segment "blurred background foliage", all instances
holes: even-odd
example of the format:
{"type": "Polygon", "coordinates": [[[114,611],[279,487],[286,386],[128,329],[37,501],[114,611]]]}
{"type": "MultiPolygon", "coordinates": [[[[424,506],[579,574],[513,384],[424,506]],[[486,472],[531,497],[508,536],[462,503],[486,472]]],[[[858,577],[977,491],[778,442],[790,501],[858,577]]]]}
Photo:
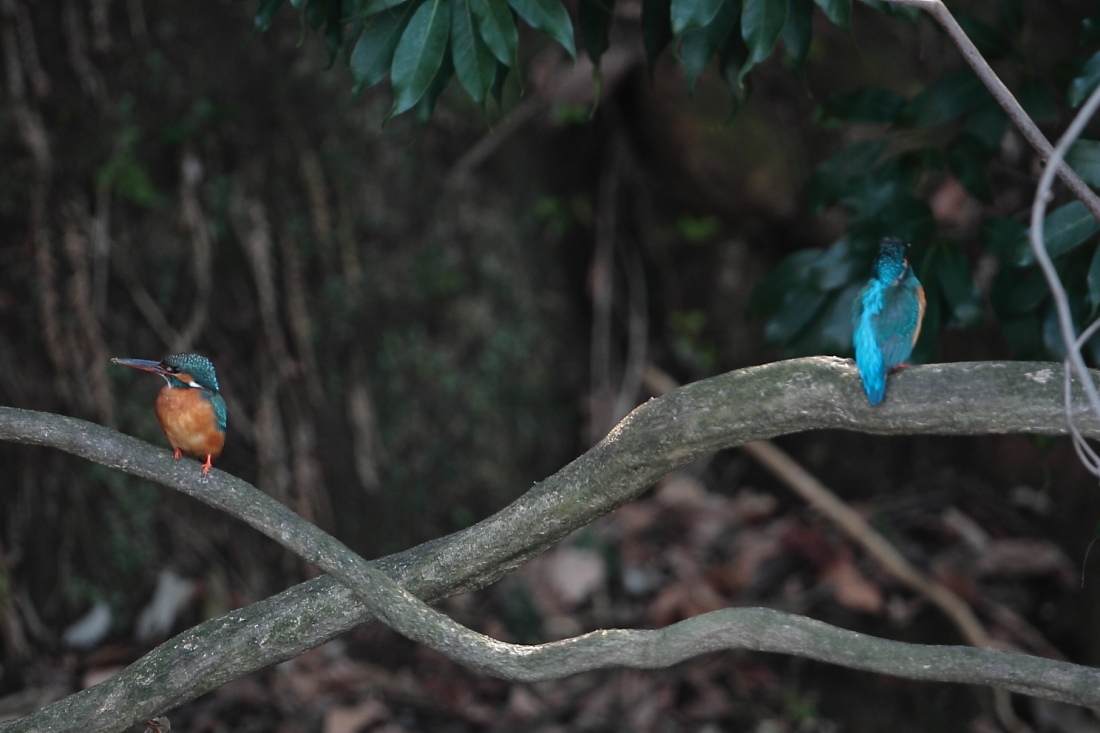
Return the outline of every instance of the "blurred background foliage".
{"type": "MultiPolygon", "coordinates": [[[[163,445],[152,407],[158,380],[109,365],[110,356],[154,358],[192,349],[213,358],[229,408],[229,442],[217,465],[256,484],[370,557],[477,522],[574,457],[651,392],[649,364],[687,381],[790,354],[849,354],[851,303],[882,235],[905,236],[930,302],[915,361],[1053,357],[1061,353],[1049,296],[1025,244],[1027,211],[1041,165],[935,24],[904,8],[847,0],[578,0],[315,0],[171,3],[1,0],[4,74],[0,120],[0,402],[92,419],[163,445]]],[[[0,632],[4,637],[4,690],[25,682],[32,649],[60,649],[59,632],[96,602],[111,608],[114,633],[124,636],[166,566],[202,582],[204,599],[185,624],[267,595],[313,571],[193,501],[52,451],[0,444],[0,632]]],[[[1008,0],[952,3],[952,11],[1049,138],[1056,136],[1100,75],[1100,17],[1085,3],[1008,0]]],[[[1094,220],[1062,194],[1047,216],[1051,247],[1082,323],[1100,312],[1100,261],[1094,220]]],[[[827,435],[805,449],[808,464],[855,487],[922,487],[920,470],[899,467],[827,435]]],[[[1011,483],[1052,484],[1048,444],[1029,463],[1008,461],[999,442],[985,451],[955,450],[1011,483]]],[[[1098,502],[1068,488],[1059,505],[1060,537],[1090,536],[1098,502]]],[[[1082,139],[1069,158],[1086,181],[1100,182],[1100,142],[1082,139]]],[[[1089,590],[1073,618],[1091,619],[1089,590]]],[[[915,449],[927,469],[939,449],[915,449]]]]}
{"type": "MultiPolygon", "coordinates": [[[[823,252],[799,251],[761,282],[749,312],[766,320],[765,345],[780,346],[785,355],[849,352],[851,300],[869,274],[869,262],[882,236],[899,236],[916,245],[915,265],[930,302],[915,359],[934,360],[941,327],[977,327],[981,321],[981,299],[970,275],[970,262],[978,251],[990,252],[1006,265],[996,275],[992,304],[1004,338],[1017,358],[1051,358],[1063,354],[1051,301],[1032,288],[1026,303],[1006,294],[1040,281],[1014,201],[1004,207],[1004,177],[1030,158],[1026,151],[1006,148],[1009,119],[970,68],[949,68],[907,94],[872,83],[826,94],[812,112],[821,128],[845,132],[855,138],[814,166],[806,184],[804,206],[817,215],[838,208],[846,219],[843,234],[823,252]],[[963,189],[969,201],[985,208],[978,237],[948,219],[955,211],[933,212],[929,199],[946,180],[963,189]]],[[[322,35],[333,60],[343,54],[359,90],[390,79],[394,101],[387,118],[416,107],[419,119],[427,121],[452,76],[473,102],[485,110],[491,96],[500,103],[508,74],[519,69],[517,19],[555,40],[575,59],[571,16],[557,0],[291,0],[302,25],[322,35]]],[[[649,0],[636,9],[649,72],[669,47],[681,65],[689,91],[712,64],[732,100],[733,118],[752,91],[750,70],[774,53],[801,74],[812,51],[816,16],[851,34],[852,0],[649,0]]],[[[1100,16],[1076,17],[1076,53],[1055,60],[1038,59],[1023,0],[1013,0],[982,9],[956,9],[959,23],[1036,122],[1050,124],[1081,104],[1100,79],[1100,44],[1100,16]]],[[[1100,255],[1093,236],[1100,226],[1077,201],[1051,212],[1046,225],[1052,252],[1067,275],[1076,316],[1083,321],[1100,313],[1100,255]],[[1091,260],[1073,252],[1087,244],[1091,260]]],[[[616,11],[615,1],[582,0],[576,7],[577,27],[599,83],[601,58],[607,52],[616,11]]],[[[1075,144],[1068,160],[1086,181],[1100,181],[1100,142],[1084,139],[1075,144]]],[[[265,0],[256,16],[256,30],[267,30],[283,0],[265,0]]],[[[874,8],[916,25],[917,9],[872,2],[874,8]]]]}

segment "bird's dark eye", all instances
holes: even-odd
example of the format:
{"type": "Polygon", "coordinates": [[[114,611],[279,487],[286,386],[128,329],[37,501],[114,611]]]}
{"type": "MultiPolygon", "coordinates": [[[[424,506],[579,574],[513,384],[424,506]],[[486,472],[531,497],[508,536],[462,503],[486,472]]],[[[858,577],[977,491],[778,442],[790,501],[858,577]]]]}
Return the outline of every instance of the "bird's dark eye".
{"type": "Polygon", "coordinates": [[[179,374],[179,368],[173,365],[165,365],[166,371],[167,371],[173,374],[179,374]]]}

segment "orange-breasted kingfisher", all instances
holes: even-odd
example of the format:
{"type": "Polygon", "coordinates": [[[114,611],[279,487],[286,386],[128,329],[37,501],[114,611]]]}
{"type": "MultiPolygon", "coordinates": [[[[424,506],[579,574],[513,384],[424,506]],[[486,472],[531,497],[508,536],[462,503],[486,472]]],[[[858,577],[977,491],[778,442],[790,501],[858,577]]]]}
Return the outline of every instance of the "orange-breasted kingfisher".
{"type": "Polygon", "coordinates": [[[926,305],[924,290],[914,273],[907,257],[909,245],[899,238],[889,237],[881,240],[878,254],[873,264],[871,279],[861,291],[854,302],[853,313],[855,359],[865,391],[871,404],[876,405],[884,399],[887,373],[905,364],[918,338],[926,305]]]}
{"type": "Polygon", "coordinates": [[[139,359],[113,358],[111,362],[161,375],[168,382],[161,390],[156,401],[157,417],[177,460],[183,453],[204,461],[201,475],[206,476],[212,466],[212,461],[220,455],[224,447],[227,425],[226,403],[220,394],[214,366],[206,357],[194,354],[179,354],[166,357],[161,362],[139,359]]]}

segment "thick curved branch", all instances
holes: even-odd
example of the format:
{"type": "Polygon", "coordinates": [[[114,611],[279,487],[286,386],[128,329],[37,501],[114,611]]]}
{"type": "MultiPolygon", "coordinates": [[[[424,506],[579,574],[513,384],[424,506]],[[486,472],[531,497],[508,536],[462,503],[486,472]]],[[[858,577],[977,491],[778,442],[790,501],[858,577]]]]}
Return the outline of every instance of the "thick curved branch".
{"type": "MultiPolygon", "coordinates": [[[[758,622],[737,629],[747,610],[727,611],[655,632],[607,631],[531,649],[488,640],[423,606],[410,605],[405,589],[427,601],[486,585],[590,521],[637,496],[661,475],[702,455],[745,442],[808,429],[837,428],[879,433],[978,434],[1015,432],[1057,434],[1066,432],[1056,365],[1029,363],[972,363],[915,367],[891,378],[890,397],[874,409],[865,400],[850,360],[815,357],[749,368],[692,384],[637,408],[598,445],[497,514],[468,529],[370,565],[247,484],[219,471],[211,483],[202,483],[193,463],[170,461],[169,453],[102,427],[59,416],[0,407],[0,439],[50,446],[168,485],[235,514],[283,544],[300,535],[296,551],[356,589],[357,605],[347,589],[324,577],[194,628],[159,647],[111,680],[66,699],[0,730],[116,730],[169,708],[250,671],[291,657],[372,618],[366,607],[374,606],[388,625],[475,668],[513,679],[546,679],[609,664],[653,665],[653,659],[678,659],[732,645],[786,652],[903,676],[991,684],[1079,704],[1100,705],[1100,673],[1087,668],[988,650],[963,650],[965,664],[932,646],[935,664],[923,672],[905,665],[897,648],[889,642],[833,630],[793,617],[770,618],[764,627],[780,627],[785,633],[764,632],[758,622]],[[559,666],[557,658],[591,659],[589,666],[559,666]],[[631,662],[615,649],[644,648],[631,662]],[[1015,672],[1026,658],[1027,680],[1015,672]],[[787,637],[795,627],[813,630],[787,637]]],[[[1084,435],[1100,435],[1098,420],[1086,414],[1079,424],[1084,435]]]]}

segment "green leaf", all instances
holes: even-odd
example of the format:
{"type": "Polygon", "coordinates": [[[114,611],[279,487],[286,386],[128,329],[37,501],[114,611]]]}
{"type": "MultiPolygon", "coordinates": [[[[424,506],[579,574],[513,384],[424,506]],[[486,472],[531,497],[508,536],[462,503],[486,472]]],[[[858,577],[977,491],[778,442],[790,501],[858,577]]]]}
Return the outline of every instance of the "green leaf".
{"type": "Polygon", "coordinates": [[[1100,187],[1100,141],[1079,139],[1071,147],[1066,155],[1066,161],[1081,178],[1084,182],[1093,187],[1100,187]]]}
{"type": "Polygon", "coordinates": [[[575,61],[576,55],[573,34],[573,26],[565,7],[559,0],[508,0],[509,4],[530,26],[548,35],[562,45],[575,61]]]}
{"type": "Polygon", "coordinates": [[[850,18],[852,7],[852,0],[815,0],[816,4],[820,7],[827,18],[835,25],[839,27],[846,32],[850,32],[850,18]]]}
{"type": "Polygon", "coordinates": [[[498,105],[502,104],[502,98],[504,85],[509,71],[509,67],[499,62],[499,59],[496,64],[496,69],[493,82],[491,89],[491,93],[496,100],[498,105]]]}
{"type": "Polygon", "coordinates": [[[1043,81],[1037,78],[1031,78],[1022,84],[1017,95],[1018,100],[1025,111],[1038,124],[1058,122],[1061,118],[1061,109],[1055,97],[1043,81]]]}
{"type": "Polygon", "coordinates": [[[455,73],[459,81],[477,105],[483,108],[494,78],[496,69],[496,59],[475,28],[476,19],[471,6],[471,0],[451,0],[451,56],[455,73]]]}
{"type": "Polygon", "coordinates": [[[911,22],[916,22],[920,13],[919,9],[915,7],[901,6],[880,0],[860,0],[866,5],[884,14],[903,18],[911,22]]]}
{"type": "Polygon", "coordinates": [[[985,222],[982,233],[984,238],[986,248],[1006,264],[1014,260],[1017,255],[1016,249],[1019,239],[1026,234],[1027,228],[1017,220],[1006,217],[992,217],[985,222]]]}
{"type": "Polygon", "coordinates": [[[989,61],[997,60],[1008,55],[1012,49],[1012,44],[1000,31],[966,12],[955,10],[953,14],[967,36],[977,47],[982,56],[989,61]]]}
{"type": "Polygon", "coordinates": [[[426,124],[431,120],[437,99],[446,88],[455,71],[451,61],[451,54],[445,52],[440,66],[424,93],[417,103],[416,108],[417,117],[420,123],[426,124]]]}
{"type": "Polygon", "coordinates": [[[852,353],[852,338],[853,334],[852,311],[854,301],[864,286],[864,282],[854,282],[838,292],[824,311],[817,325],[818,348],[810,351],[810,353],[847,355],[852,353]]]}
{"type": "Polygon", "coordinates": [[[718,14],[707,26],[690,30],[683,34],[680,46],[680,55],[687,79],[689,90],[693,92],[696,81],[708,64],[711,58],[720,48],[734,29],[741,9],[740,0],[724,0],[718,14]]]}
{"type": "Polygon", "coordinates": [[[786,21],[788,5],[787,0],[745,0],[741,21],[743,38],[749,50],[749,55],[739,73],[739,81],[743,81],[746,75],[751,69],[769,56],[786,21]]]}
{"type": "Polygon", "coordinates": [[[1043,231],[1046,241],[1046,246],[1051,258],[1056,258],[1074,249],[1083,243],[1100,229],[1100,224],[1085,207],[1083,203],[1075,200],[1056,209],[1045,218],[1043,231]]]}
{"type": "Polygon", "coordinates": [[[981,321],[981,299],[972,277],[969,262],[958,246],[944,241],[929,250],[935,257],[935,276],[939,283],[941,292],[951,308],[951,324],[963,327],[977,326],[981,321]]]}
{"type": "Polygon", "coordinates": [[[840,202],[852,208],[859,217],[866,218],[878,217],[888,207],[904,198],[911,198],[908,179],[899,159],[893,158],[878,166],[865,175],[854,177],[849,183],[841,198],[840,202]]]}
{"type": "MultiPolygon", "coordinates": [[[[1044,231],[1047,251],[1052,259],[1059,257],[1077,248],[1100,229],[1100,223],[1091,215],[1080,201],[1071,201],[1048,214],[1044,222],[1044,231]]],[[[1035,258],[1030,246],[1028,232],[1024,231],[1011,242],[999,241],[996,246],[990,244],[990,249],[1004,260],[1005,264],[1016,267],[1028,266],[1035,263],[1035,258]]]]}
{"type": "Polygon", "coordinates": [[[1059,361],[1063,360],[1066,355],[1065,343],[1062,337],[1060,324],[1057,310],[1052,302],[1047,308],[1042,323],[1042,340],[1046,352],[1059,361]]]}
{"type": "Polygon", "coordinates": [[[411,0],[368,0],[364,7],[356,14],[357,17],[364,18],[403,5],[411,0]]]}
{"type": "Polygon", "coordinates": [[[1031,314],[1036,314],[1040,308],[1049,298],[1049,288],[1041,270],[1037,267],[1023,268],[1006,268],[999,270],[994,278],[990,297],[991,303],[999,321],[1031,314]]]}
{"type": "Polygon", "coordinates": [[[865,87],[849,94],[833,93],[826,98],[818,113],[823,122],[840,123],[854,122],[873,123],[894,123],[905,106],[905,99],[891,90],[878,87],[865,87]]]}
{"type": "MultiPolygon", "coordinates": [[[[333,4],[337,4],[339,0],[307,0],[304,13],[308,21],[310,28],[316,31],[326,22],[329,16],[329,9],[333,4]]],[[[295,1],[296,0],[292,0],[292,5],[295,1]]]]}
{"type": "Polygon", "coordinates": [[[969,68],[965,68],[944,77],[918,94],[910,102],[903,117],[908,125],[919,128],[935,127],[954,120],[977,106],[988,95],[979,79],[969,68]]]}
{"type": "Polygon", "coordinates": [[[642,0],[642,14],[643,42],[646,54],[647,66],[651,76],[658,58],[673,38],[671,23],[671,0],[642,0]]]}
{"type": "Polygon", "coordinates": [[[394,103],[386,120],[413,107],[424,95],[443,63],[447,47],[450,25],[448,9],[445,0],[426,0],[414,13],[399,41],[395,50],[391,72],[391,80],[394,91],[394,103]]]}
{"type": "Polygon", "coordinates": [[[897,165],[897,174],[908,181],[911,187],[917,184],[920,179],[930,173],[935,173],[944,171],[946,167],[942,152],[937,148],[929,146],[915,147],[899,154],[894,159],[890,159],[886,164],[897,165]]]}
{"type": "Polygon", "coordinates": [[[1100,537],[1100,521],[1094,529],[1093,536],[1086,549],[1082,562],[1081,580],[1080,583],[1082,588],[1084,588],[1086,583],[1085,579],[1085,575],[1088,563],[1088,558],[1092,548],[1095,543],[1100,537]]]}
{"type": "Polygon", "coordinates": [[[410,2],[401,13],[387,13],[375,15],[363,21],[363,30],[352,52],[349,62],[349,67],[354,80],[354,93],[358,94],[365,88],[375,85],[384,78],[389,71],[399,41],[412,16],[414,7],[410,2]]]}
{"type": "Polygon", "coordinates": [[[108,188],[121,197],[133,203],[153,209],[158,208],[164,204],[164,199],[157,191],[150,178],[147,169],[128,151],[111,160],[97,171],[96,182],[98,186],[108,188]]]}
{"type": "Polygon", "coordinates": [[[972,137],[991,155],[999,150],[1009,123],[1008,118],[1002,107],[990,96],[985,98],[971,113],[964,128],[964,133],[972,137]]]}
{"type": "Polygon", "coordinates": [[[333,0],[329,6],[324,35],[327,49],[329,53],[329,68],[331,68],[345,43],[344,33],[345,25],[342,15],[342,0],[333,0]]]}
{"type": "Polygon", "coordinates": [[[842,302],[840,293],[828,293],[808,324],[797,336],[783,344],[781,354],[785,359],[811,355],[851,353],[851,301],[842,302]],[[847,333],[847,338],[836,338],[841,333],[847,333]],[[849,323],[845,328],[843,321],[846,316],[849,323]]]}
{"type": "Polygon", "coordinates": [[[609,34],[614,16],[614,0],[579,0],[578,7],[578,18],[582,39],[587,53],[592,62],[598,66],[600,57],[609,47],[609,34]]]}
{"type": "Polygon", "coordinates": [[[1087,275],[1087,286],[1090,304],[1094,314],[1100,309],[1100,247],[1097,247],[1091,260],[1087,275]]]}
{"type": "Polygon", "coordinates": [[[1080,201],[1070,201],[1070,203],[1059,207],[1050,213],[1043,222],[1043,235],[1046,242],[1046,250],[1054,258],[1076,249],[1100,229],[1100,223],[1090,213],[1080,201]]]}
{"type": "Polygon", "coordinates": [[[948,148],[946,152],[947,163],[952,173],[968,192],[976,198],[987,203],[992,201],[992,194],[987,169],[990,153],[977,139],[967,134],[962,134],[948,148]]]}
{"type": "Polygon", "coordinates": [[[998,321],[1003,336],[1015,358],[1025,360],[1034,360],[1041,359],[1047,356],[1043,348],[1041,337],[1041,318],[1037,315],[1028,315],[1016,318],[1002,318],[998,321]]]}
{"type": "Polygon", "coordinates": [[[735,28],[728,36],[718,52],[720,74],[727,87],[732,102],[730,115],[727,120],[727,124],[731,123],[748,97],[750,89],[748,83],[742,84],[740,77],[740,70],[748,56],[748,49],[743,40],[740,33],[735,28]]]}
{"type": "Polygon", "coordinates": [[[1081,45],[1094,45],[1100,42],[1100,16],[1094,16],[1083,19],[1078,42],[1081,45]]]}
{"type": "Polygon", "coordinates": [[[1098,51],[1085,63],[1080,72],[1071,82],[1067,91],[1067,101],[1071,108],[1080,107],[1100,82],[1100,51],[1098,51]]]}
{"type": "Polygon", "coordinates": [[[763,337],[764,344],[770,347],[789,342],[796,338],[818,314],[824,305],[828,297],[827,293],[811,288],[794,288],[787,291],[779,308],[766,324],[763,337]]]}
{"type": "Polygon", "coordinates": [[[817,289],[824,291],[831,291],[856,281],[860,283],[869,272],[873,259],[871,243],[856,237],[844,236],[824,251],[807,269],[807,282],[817,289]]]}
{"type": "Polygon", "coordinates": [[[254,21],[254,34],[259,34],[267,31],[273,23],[275,16],[285,0],[264,0],[261,4],[256,13],[254,21]]]}
{"type": "Polygon", "coordinates": [[[842,149],[817,165],[811,174],[807,185],[806,194],[807,204],[812,211],[819,212],[840,200],[856,177],[863,176],[874,166],[884,147],[884,142],[877,140],[868,140],[854,144],[842,149]]]}
{"type": "Polygon", "coordinates": [[[813,0],[788,0],[787,18],[780,34],[788,54],[797,68],[801,68],[809,53],[812,37],[813,0]]]}
{"type": "Polygon", "coordinates": [[[865,222],[859,222],[852,227],[853,233],[864,229],[868,234],[873,233],[876,240],[886,236],[897,236],[908,242],[916,243],[928,240],[935,230],[935,224],[929,205],[923,200],[906,193],[889,201],[870,218],[865,222]]]}
{"type": "Polygon", "coordinates": [[[701,28],[709,24],[713,21],[726,0],[671,0],[670,15],[672,30],[675,37],[680,37],[684,32],[696,28],[701,28]]]}
{"type": "Polygon", "coordinates": [[[823,251],[819,249],[807,249],[798,251],[782,260],[760,280],[751,297],[746,310],[751,318],[769,316],[777,310],[791,290],[808,287],[808,278],[809,268],[816,259],[821,256],[823,251]]]}
{"type": "Polygon", "coordinates": [[[482,38],[499,62],[509,68],[516,68],[518,64],[517,57],[518,33],[512,13],[505,0],[471,0],[471,4],[482,38]]]}

